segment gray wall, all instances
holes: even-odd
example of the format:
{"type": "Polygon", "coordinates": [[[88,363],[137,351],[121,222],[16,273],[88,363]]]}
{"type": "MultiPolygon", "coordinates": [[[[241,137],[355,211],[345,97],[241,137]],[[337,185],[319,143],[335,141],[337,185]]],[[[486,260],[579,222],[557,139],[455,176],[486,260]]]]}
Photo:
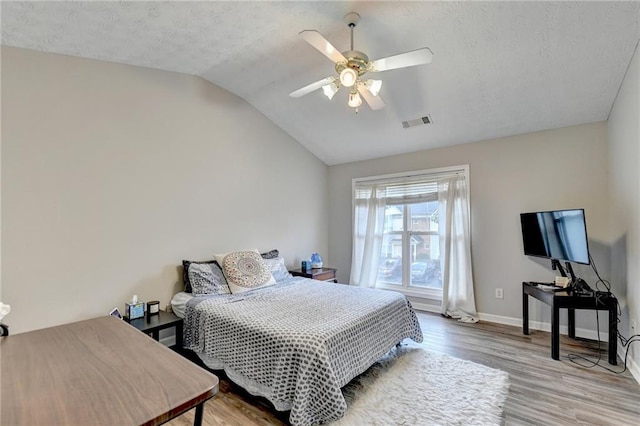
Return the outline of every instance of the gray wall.
{"type": "MultiPolygon", "coordinates": [[[[611,220],[611,228],[613,245],[612,256],[612,280],[622,291],[617,295],[623,312],[620,330],[627,338],[631,333],[630,322],[635,321],[636,327],[635,334],[640,333],[640,263],[640,86],[640,52],[637,48],[612,109],[608,122],[610,151],[611,186],[610,190],[611,220]]],[[[637,343],[631,349],[630,363],[632,371],[640,382],[640,348],[637,343]]]]}
{"type": "Polygon", "coordinates": [[[158,299],[163,307],[182,286],[178,266],[182,259],[211,259],[213,253],[249,248],[280,249],[290,266],[316,251],[327,254],[327,166],[240,98],[197,77],[111,63],[2,47],[2,301],[11,305],[13,310],[5,319],[15,333],[107,314],[115,306],[121,307],[135,293],[143,300],[158,299]],[[307,193],[312,182],[314,194],[299,203],[300,194],[307,193]]]}
{"type": "MultiPolygon", "coordinates": [[[[339,267],[339,280],[348,282],[351,253],[351,178],[463,164],[470,164],[474,271],[477,307],[485,318],[505,322],[520,320],[520,282],[527,279],[545,281],[554,277],[548,263],[522,256],[518,213],[525,211],[579,207],[586,209],[591,249],[603,276],[613,278],[614,290],[623,296],[631,316],[638,322],[638,275],[639,211],[637,56],[615,105],[608,127],[611,149],[607,145],[607,125],[602,122],[337,166],[327,167],[243,100],[196,77],[122,65],[2,47],[2,81],[2,301],[14,307],[6,321],[18,332],[101,315],[136,293],[143,299],[159,299],[163,307],[181,286],[178,265],[182,258],[207,259],[211,253],[251,247],[265,250],[278,246],[292,267],[314,250],[325,254],[325,264],[339,267]],[[298,204],[299,194],[307,194],[312,181],[315,195],[298,204]],[[494,288],[503,287],[505,299],[494,299],[494,288]],[[613,213],[610,219],[607,203],[610,186],[613,213]],[[617,267],[610,273],[610,258],[617,267]]],[[[548,308],[532,303],[533,320],[548,321],[548,308]]],[[[595,328],[593,315],[578,316],[578,327],[595,328]]],[[[595,280],[587,268],[576,268],[591,284],[595,280]]]]}
{"type": "MultiPolygon", "coordinates": [[[[521,324],[521,284],[523,280],[552,281],[555,274],[548,261],[534,260],[523,255],[519,216],[521,212],[570,208],[585,208],[590,245],[601,275],[609,275],[609,220],[607,199],[608,177],[607,127],[605,122],[589,124],[415,153],[329,167],[329,244],[330,262],[339,268],[340,280],[346,282],[349,277],[351,254],[352,178],[465,164],[470,166],[472,250],[477,310],[487,319],[508,323],[521,324]],[[495,287],[504,288],[504,299],[495,299],[495,287]]],[[[549,308],[539,303],[532,303],[530,312],[533,320],[549,321],[549,308]]],[[[595,316],[577,313],[578,328],[595,329],[595,316]]],[[[577,267],[577,271],[590,283],[595,283],[593,276],[587,267],[577,267]]],[[[606,318],[601,314],[602,330],[606,330],[606,318]]],[[[429,132],[427,127],[408,130],[429,132]]]]}

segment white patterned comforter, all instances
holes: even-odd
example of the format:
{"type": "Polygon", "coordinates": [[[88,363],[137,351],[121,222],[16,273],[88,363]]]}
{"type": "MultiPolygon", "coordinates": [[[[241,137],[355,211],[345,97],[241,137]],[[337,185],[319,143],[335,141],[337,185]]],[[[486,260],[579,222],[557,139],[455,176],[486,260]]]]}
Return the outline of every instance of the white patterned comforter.
{"type": "Polygon", "coordinates": [[[225,370],[229,377],[252,393],[267,398],[279,410],[291,410],[290,420],[293,425],[309,425],[336,420],[344,415],[347,406],[340,389],[380,358],[396,344],[407,337],[421,343],[422,333],[414,311],[404,296],[396,292],[356,288],[351,286],[331,284],[299,277],[295,277],[275,285],[243,294],[202,297],[195,297],[188,302],[185,313],[185,347],[194,351],[212,368],[225,370]]]}

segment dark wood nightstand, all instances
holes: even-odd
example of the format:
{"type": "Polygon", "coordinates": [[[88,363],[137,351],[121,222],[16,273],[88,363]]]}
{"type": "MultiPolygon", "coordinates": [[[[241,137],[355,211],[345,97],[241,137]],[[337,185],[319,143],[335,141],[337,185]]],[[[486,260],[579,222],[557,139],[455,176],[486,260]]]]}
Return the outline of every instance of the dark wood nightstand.
{"type": "Polygon", "coordinates": [[[171,348],[179,350],[182,349],[183,341],[183,319],[178,317],[172,313],[169,313],[161,310],[158,315],[153,315],[148,319],[144,317],[132,320],[125,319],[130,325],[147,334],[157,341],[159,341],[159,331],[173,327],[175,328],[176,344],[171,348]]]}
{"type": "Polygon", "coordinates": [[[289,272],[294,276],[299,276],[313,279],[323,281],[331,281],[335,283],[338,283],[336,276],[337,268],[332,268],[325,267],[321,268],[316,268],[303,271],[300,269],[290,270],[289,272]]]}

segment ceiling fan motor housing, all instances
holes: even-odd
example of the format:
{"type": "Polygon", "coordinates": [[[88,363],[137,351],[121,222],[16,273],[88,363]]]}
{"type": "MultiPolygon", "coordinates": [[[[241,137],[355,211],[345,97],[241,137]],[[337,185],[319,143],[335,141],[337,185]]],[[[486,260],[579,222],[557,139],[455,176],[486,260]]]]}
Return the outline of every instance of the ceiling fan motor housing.
{"type": "Polygon", "coordinates": [[[354,50],[350,50],[348,51],[342,52],[343,56],[347,59],[346,63],[342,62],[336,63],[335,68],[338,74],[339,74],[347,67],[352,69],[358,73],[358,77],[362,75],[368,71],[369,59],[367,55],[362,52],[354,50]]]}

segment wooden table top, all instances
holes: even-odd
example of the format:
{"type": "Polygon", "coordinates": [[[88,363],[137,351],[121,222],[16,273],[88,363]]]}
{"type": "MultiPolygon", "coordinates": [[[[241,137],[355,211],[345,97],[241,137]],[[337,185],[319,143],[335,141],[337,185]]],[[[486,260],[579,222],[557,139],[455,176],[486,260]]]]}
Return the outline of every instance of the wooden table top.
{"type": "Polygon", "coordinates": [[[4,425],[26,424],[31,425],[160,424],[182,413],[215,395],[218,390],[218,378],[147,336],[118,318],[106,316],[98,318],[0,338],[1,391],[0,406],[0,423],[4,425]]]}

